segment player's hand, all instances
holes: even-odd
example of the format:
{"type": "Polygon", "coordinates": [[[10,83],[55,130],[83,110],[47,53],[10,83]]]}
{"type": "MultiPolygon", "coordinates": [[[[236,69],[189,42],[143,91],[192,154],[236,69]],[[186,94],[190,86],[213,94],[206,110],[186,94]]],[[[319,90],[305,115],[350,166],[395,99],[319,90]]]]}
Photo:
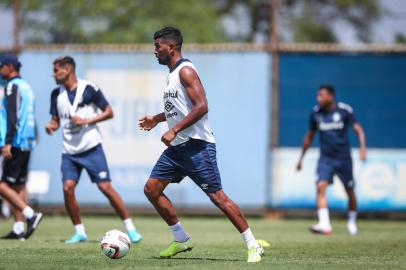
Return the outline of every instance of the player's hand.
{"type": "Polygon", "coordinates": [[[165,133],[163,135],[161,139],[161,140],[165,145],[170,146],[170,142],[173,141],[176,136],[176,132],[172,129],[169,130],[165,133]]]}
{"type": "Polygon", "coordinates": [[[11,150],[11,146],[10,144],[6,144],[2,149],[2,154],[4,159],[7,160],[12,158],[11,150]]]}
{"type": "Polygon", "coordinates": [[[84,119],[78,116],[73,116],[71,119],[71,123],[76,126],[81,126],[86,125],[88,124],[86,119],[84,119]]]}
{"type": "Polygon", "coordinates": [[[302,170],[302,162],[303,161],[299,160],[296,166],[296,171],[298,172],[302,170]]]}
{"type": "Polygon", "coordinates": [[[149,131],[155,127],[158,123],[155,119],[154,116],[144,116],[143,118],[139,119],[139,123],[138,124],[140,129],[142,130],[149,131]]]}
{"type": "Polygon", "coordinates": [[[52,135],[58,128],[58,127],[57,123],[53,122],[48,123],[45,127],[45,130],[47,134],[52,135]]]}
{"type": "Polygon", "coordinates": [[[366,161],[367,157],[367,153],[366,148],[362,148],[364,147],[360,148],[359,156],[361,161],[366,161]]]}

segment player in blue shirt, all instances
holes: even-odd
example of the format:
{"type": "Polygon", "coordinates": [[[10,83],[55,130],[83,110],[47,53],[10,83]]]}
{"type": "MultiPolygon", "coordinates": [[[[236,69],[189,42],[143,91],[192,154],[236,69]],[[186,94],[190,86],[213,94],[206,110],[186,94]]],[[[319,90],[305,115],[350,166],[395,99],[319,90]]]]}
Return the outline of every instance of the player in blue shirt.
{"type": "Polygon", "coordinates": [[[26,192],[25,185],[27,178],[30,153],[34,146],[36,138],[34,112],[34,96],[31,87],[19,75],[21,64],[16,55],[4,55],[0,60],[0,71],[2,78],[7,81],[4,95],[1,99],[0,112],[0,145],[4,159],[3,170],[0,183],[0,194],[12,204],[14,208],[15,220],[12,231],[3,237],[3,239],[13,239],[24,240],[30,237],[42,218],[42,213],[34,213],[33,209],[28,206],[26,202],[26,192]],[[27,222],[27,231],[24,230],[24,222],[25,218],[27,222]]]}
{"type": "Polygon", "coordinates": [[[297,165],[297,170],[300,171],[302,167],[302,162],[305,154],[312,142],[315,132],[319,131],[320,143],[320,157],[317,168],[317,210],[319,222],[309,228],[314,233],[318,233],[327,235],[332,233],[332,229],[329,217],[329,213],[327,201],[325,193],[328,185],[333,183],[333,176],[337,174],[344,186],[349,199],[348,208],[348,216],[347,229],[351,235],[355,235],[357,231],[356,218],[357,214],[356,197],[354,190],[354,184],[350,146],[348,134],[348,129],[352,128],[358,137],[360,148],[360,160],[366,161],[366,144],[365,135],[363,129],[353,114],[353,110],[349,105],[335,102],[335,90],[333,86],[327,85],[323,85],[318,88],[317,97],[318,105],[315,106],[310,116],[309,129],[304,138],[301,156],[297,165]]]}

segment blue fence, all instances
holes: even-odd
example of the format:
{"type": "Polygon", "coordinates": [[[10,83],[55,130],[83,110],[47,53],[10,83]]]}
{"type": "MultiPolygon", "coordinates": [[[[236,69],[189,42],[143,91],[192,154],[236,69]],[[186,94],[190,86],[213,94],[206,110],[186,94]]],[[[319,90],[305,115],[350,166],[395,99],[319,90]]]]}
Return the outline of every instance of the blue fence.
{"type": "Polygon", "coordinates": [[[327,83],[336,86],[337,99],[352,106],[357,117],[365,129],[368,136],[368,146],[376,148],[406,148],[406,54],[311,54],[294,54],[282,54],[280,62],[280,142],[280,146],[299,146],[302,142],[302,137],[308,127],[309,117],[311,110],[316,103],[315,96],[318,86],[327,83]]]}
{"type": "MultiPolygon", "coordinates": [[[[32,170],[50,172],[50,191],[39,199],[43,203],[63,204],[60,168],[61,144],[61,133],[50,137],[46,135],[43,128],[49,119],[49,103],[51,91],[55,86],[52,76],[52,60],[59,56],[68,54],[73,56],[77,63],[77,72],[80,77],[91,80],[100,86],[112,105],[115,115],[114,119],[101,125],[104,141],[104,146],[110,166],[114,185],[128,204],[149,205],[143,193],[143,185],[147,179],[151,169],[164,147],[160,141],[160,137],[165,130],[165,125],[161,125],[157,130],[147,134],[138,130],[137,121],[142,115],[159,113],[163,110],[162,101],[162,91],[166,81],[167,69],[157,63],[153,54],[141,53],[87,53],[67,51],[46,52],[32,51],[24,51],[20,57],[23,64],[22,75],[32,86],[36,94],[38,123],[40,127],[40,142],[32,157],[32,170]]],[[[194,62],[198,69],[207,93],[209,104],[209,117],[217,141],[218,161],[224,187],[231,197],[245,207],[256,207],[265,205],[265,176],[268,114],[269,56],[265,53],[249,52],[247,53],[189,53],[184,56],[194,62]]],[[[169,188],[169,193],[175,203],[187,206],[211,206],[210,201],[190,179],[169,188]]],[[[77,192],[78,200],[83,203],[98,203],[107,204],[106,200],[85,175],[81,180],[77,192]]]]}
{"type": "MultiPolygon", "coordinates": [[[[294,172],[295,161],[299,156],[303,136],[307,129],[309,114],[315,103],[315,95],[318,85],[325,83],[333,84],[337,88],[338,99],[353,106],[356,115],[366,130],[368,146],[373,148],[368,163],[355,162],[355,171],[361,210],[402,210],[406,209],[406,145],[406,54],[337,54],[283,53],[280,58],[280,147],[271,153],[267,148],[270,137],[270,55],[265,52],[191,52],[184,55],[197,66],[209,100],[209,116],[217,141],[218,161],[225,191],[243,207],[314,207],[314,172],[317,160],[317,148],[312,148],[305,162],[306,169],[301,175],[294,172]]],[[[37,100],[37,116],[40,129],[40,142],[33,155],[31,167],[33,171],[46,172],[50,177],[49,191],[39,198],[41,203],[63,204],[60,168],[61,134],[48,137],[43,129],[48,120],[50,93],[55,85],[52,76],[52,60],[59,56],[69,54],[76,58],[78,76],[93,81],[100,86],[110,102],[115,113],[114,119],[100,125],[104,139],[104,146],[110,166],[114,185],[122,195],[128,205],[149,205],[143,193],[143,187],[153,165],[164,148],[159,138],[166,129],[164,124],[149,133],[138,131],[137,119],[144,115],[162,112],[162,89],[166,83],[167,68],[159,65],[152,54],[139,52],[98,52],[25,50],[21,55],[23,66],[22,75],[33,87],[37,100]]],[[[212,205],[203,192],[189,179],[168,189],[169,195],[176,204],[187,207],[212,205]]],[[[105,199],[84,173],[77,191],[80,203],[107,204],[105,199]]],[[[334,186],[329,195],[332,207],[339,209],[345,208],[346,199],[339,184],[334,186]]],[[[351,134],[353,145],[357,146],[355,139],[351,134]]]]}

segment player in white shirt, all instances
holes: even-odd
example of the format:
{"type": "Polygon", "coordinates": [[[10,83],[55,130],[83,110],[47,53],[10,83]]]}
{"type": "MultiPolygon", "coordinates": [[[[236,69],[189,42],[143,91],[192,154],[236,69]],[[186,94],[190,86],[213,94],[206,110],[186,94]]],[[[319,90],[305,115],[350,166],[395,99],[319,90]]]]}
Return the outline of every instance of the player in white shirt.
{"type": "Polygon", "coordinates": [[[56,59],[53,63],[55,80],[58,86],[51,94],[51,107],[50,111],[52,119],[46,126],[46,132],[51,135],[61,126],[63,135],[62,174],[64,196],[66,208],[74,225],[75,233],[66,243],[71,244],[86,241],[87,237],[84,226],[81,221],[78,204],[75,195],[75,189],[83,169],[87,171],[92,182],[96,183],[101,192],[105,195],[122,220],[133,243],[141,241],[142,237],[136,230],[120,196],[112,186],[108,167],[102,145],[101,135],[96,124],[113,118],[113,111],[99,88],[90,82],[77,78],[75,72],[75,60],[69,56],[65,56],[56,59]]]}
{"type": "Polygon", "coordinates": [[[171,183],[179,183],[184,177],[189,176],[207,195],[211,200],[230,220],[240,233],[248,248],[248,262],[259,262],[263,256],[264,250],[256,241],[241,210],[223,191],[219,171],[217,166],[215,140],[208,122],[208,107],[205,92],[195,67],[190,61],[182,58],[181,48],[183,40],[181,33],[178,29],[171,27],[165,27],[154,34],[155,54],[160,64],[168,66],[169,70],[167,85],[163,92],[164,111],[154,116],[146,116],[140,119],[140,128],[149,131],[161,122],[167,122],[169,130],[163,135],[161,141],[169,147],[164,151],[153,169],[144,189],[146,195],[157,211],[170,227],[174,236],[174,240],[167,249],[160,252],[161,257],[170,258],[178,253],[191,250],[193,246],[188,235],[180,223],[174,207],[164,193],[165,188],[171,183]]]}

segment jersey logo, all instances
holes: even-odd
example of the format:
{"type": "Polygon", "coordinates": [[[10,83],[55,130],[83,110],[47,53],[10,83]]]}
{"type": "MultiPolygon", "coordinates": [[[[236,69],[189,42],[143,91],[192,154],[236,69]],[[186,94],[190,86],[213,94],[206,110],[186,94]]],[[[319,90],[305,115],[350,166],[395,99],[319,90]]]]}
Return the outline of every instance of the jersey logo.
{"type": "Polygon", "coordinates": [[[178,91],[174,92],[168,92],[164,93],[164,98],[178,98],[178,91]]]}
{"type": "Polygon", "coordinates": [[[9,96],[13,93],[12,89],[13,91],[13,85],[14,84],[10,83],[7,85],[6,94],[8,96],[9,96]]]}
{"type": "Polygon", "coordinates": [[[169,112],[174,108],[174,106],[171,102],[167,101],[166,101],[165,105],[165,109],[168,113],[169,112]]]}
{"type": "Polygon", "coordinates": [[[341,119],[341,117],[339,113],[337,112],[335,112],[332,117],[333,121],[335,122],[339,122],[341,119]]]}

